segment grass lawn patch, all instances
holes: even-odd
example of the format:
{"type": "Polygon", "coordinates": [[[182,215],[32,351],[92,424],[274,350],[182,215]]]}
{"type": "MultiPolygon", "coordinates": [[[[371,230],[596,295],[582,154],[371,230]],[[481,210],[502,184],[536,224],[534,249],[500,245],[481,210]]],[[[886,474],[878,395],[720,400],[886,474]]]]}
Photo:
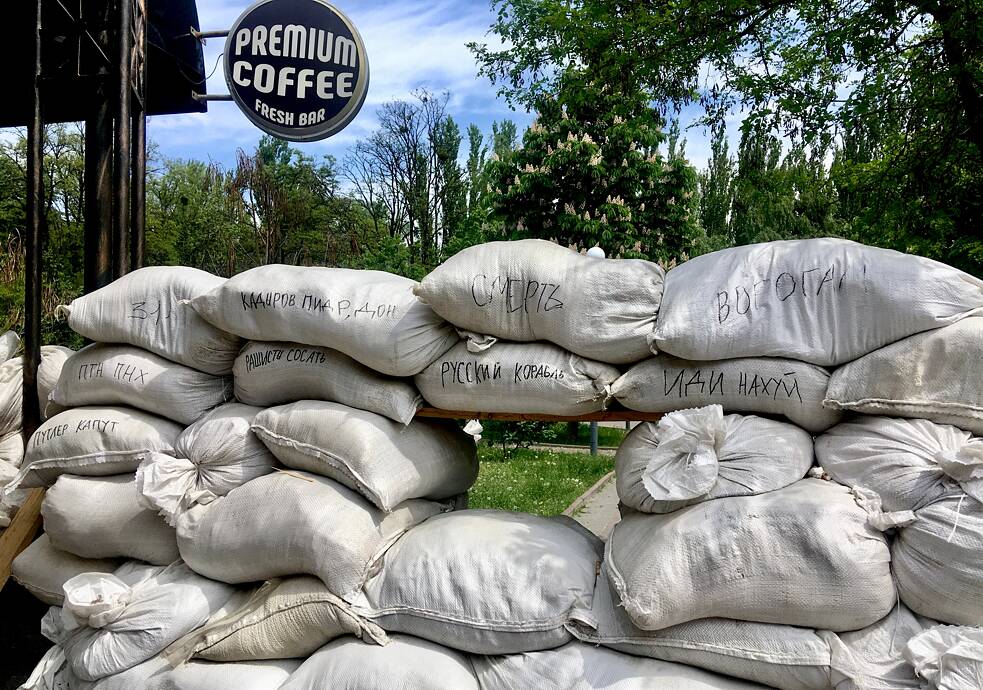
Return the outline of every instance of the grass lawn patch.
{"type": "Polygon", "coordinates": [[[613,457],[591,456],[586,453],[563,453],[518,449],[507,456],[498,448],[484,446],[479,448],[480,470],[478,480],[470,492],[470,508],[490,508],[525,512],[542,515],[556,515],[562,513],[569,505],[602,477],[613,469],[613,457]]]}

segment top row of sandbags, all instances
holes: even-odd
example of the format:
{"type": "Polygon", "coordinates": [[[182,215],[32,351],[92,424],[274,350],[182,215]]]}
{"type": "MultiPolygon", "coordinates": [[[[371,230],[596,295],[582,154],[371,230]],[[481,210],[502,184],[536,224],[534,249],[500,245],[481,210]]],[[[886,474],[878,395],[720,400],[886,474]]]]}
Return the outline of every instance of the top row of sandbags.
{"type": "Polygon", "coordinates": [[[140,269],[62,309],[74,330],[95,341],[131,344],[211,374],[228,375],[244,338],[259,341],[283,341],[335,349],[386,375],[405,377],[418,374],[465,337],[472,352],[493,347],[497,339],[522,342],[549,341],[579,356],[610,364],[635,363],[658,351],[697,361],[777,355],[823,366],[839,365],[912,335],[983,313],[983,281],[939,262],[837,239],[817,239],[766,243],[729,249],[692,259],[666,274],[655,263],[630,259],[599,260],[542,240],[488,243],[464,249],[419,282],[379,271],[275,265],[257,267],[225,280],[191,268],[163,267],[140,269]]]}

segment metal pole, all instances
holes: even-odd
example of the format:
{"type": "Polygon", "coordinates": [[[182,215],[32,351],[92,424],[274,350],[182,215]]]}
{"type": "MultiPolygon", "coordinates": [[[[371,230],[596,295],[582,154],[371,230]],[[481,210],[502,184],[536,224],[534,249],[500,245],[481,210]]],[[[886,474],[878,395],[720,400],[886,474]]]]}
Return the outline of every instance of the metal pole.
{"type": "Polygon", "coordinates": [[[128,253],[127,248],[128,226],[130,217],[131,129],[131,95],[132,91],[131,68],[133,41],[132,10],[132,0],[118,0],[118,48],[117,95],[115,125],[113,171],[113,243],[114,277],[119,278],[127,273],[128,253]]]}
{"type": "Polygon", "coordinates": [[[84,290],[87,294],[113,282],[112,245],[113,240],[112,185],[113,122],[110,102],[105,83],[101,83],[97,89],[95,110],[86,121],[85,134],[85,239],[84,262],[84,290]]]}
{"type": "Polygon", "coordinates": [[[590,423],[590,454],[594,456],[598,455],[598,424],[595,420],[590,423]]]}
{"type": "Polygon", "coordinates": [[[33,38],[34,59],[30,99],[32,107],[27,133],[27,213],[25,289],[25,348],[23,372],[23,415],[22,428],[25,438],[29,438],[40,424],[40,414],[37,390],[37,371],[40,363],[41,327],[42,260],[43,246],[42,226],[43,220],[43,157],[42,153],[43,127],[40,86],[41,72],[41,46],[42,0],[36,0],[36,11],[33,38]]]}
{"type": "Polygon", "coordinates": [[[132,118],[132,181],[130,253],[130,270],[135,270],[143,266],[145,245],[146,153],[146,109],[145,105],[146,91],[145,85],[146,73],[146,9],[144,0],[138,0],[138,9],[136,20],[136,72],[133,77],[136,94],[132,118]]]}

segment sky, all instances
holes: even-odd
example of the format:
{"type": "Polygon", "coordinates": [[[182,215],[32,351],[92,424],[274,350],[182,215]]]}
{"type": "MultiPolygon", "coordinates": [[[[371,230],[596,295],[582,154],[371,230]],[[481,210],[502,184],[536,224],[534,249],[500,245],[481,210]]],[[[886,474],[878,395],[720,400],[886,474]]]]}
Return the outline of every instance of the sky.
{"type": "MultiPolygon", "coordinates": [[[[386,101],[410,98],[413,89],[426,88],[436,92],[447,91],[452,95],[447,110],[463,130],[472,122],[490,136],[492,121],[507,119],[515,121],[521,133],[534,119],[529,113],[512,111],[486,78],[478,76],[476,62],[465,44],[470,41],[495,41],[487,32],[494,19],[488,0],[335,0],[335,4],[353,20],[365,43],[371,69],[370,89],[361,112],[345,130],[324,141],[294,145],[313,157],[330,154],[341,160],[353,142],[370,134],[376,128],[375,110],[386,101]]],[[[234,166],[237,149],[251,150],[262,134],[231,102],[209,102],[208,113],[152,117],[147,131],[163,157],[214,161],[225,166],[234,166]]],[[[228,29],[252,0],[198,0],[201,30],[228,29]]],[[[209,39],[205,46],[206,74],[216,68],[207,83],[207,93],[227,93],[221,59],[223,39],[209,39]]],[[[704,166],[709,153],[708,136],[698,128],[685,131],[687,157],[700,169],[704,166]]],[[[684,111],[681,120],[684,126],[691,121],[695,113],[684,111]]]]}

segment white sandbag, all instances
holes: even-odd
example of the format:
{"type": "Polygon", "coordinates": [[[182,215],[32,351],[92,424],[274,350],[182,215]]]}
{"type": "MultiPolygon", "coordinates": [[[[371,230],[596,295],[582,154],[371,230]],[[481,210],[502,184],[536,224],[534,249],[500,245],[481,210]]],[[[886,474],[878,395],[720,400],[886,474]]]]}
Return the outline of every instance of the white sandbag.
{"type": "Polygon", "coordinates": [[[755,689],[766,690],[764,686],[665,661],[628,655],[609,649],[573,642],[556,649],[503,656],[472,656],[472,664],[482,690],[514,690],[520,688],[543,690],[750,690],[755,689]]]}
{"type": "Polygon", "coordinates": [[[544,240],[533,239],[510,242],[493,242],[464,249],[425,277],[415,293],[445,319],[462,329],[519,342],[547,340],[584,357],[613,364],[636,362],[651,354],[649,344],[663,297],[664,271],[656,264],[641,260],[597,260],[544,240]]]}
{"type": "Polygon", "coordinates": [[[143,410],[185,425],[191,424],[209,411],[232,397],[232,378],[214,376],[171,361],[147,351],[132,346],[95,343],[77,352],[65,362],[57,385],[50,395],[50,401],[63,407],[74,407],[96,405],[124,405],[143,410]]]}
{"type": "Polygon", "coordinates": [[[179,514],[194,505],[208,503],[250,480],[273,472],[277,461],[266,447],[249,428],[261,409],[236,403],[230,403],[217,408],[183,431],[175,443],[174,456],[152,452],[136,470],[136,485],[145,506],[159,511],[168,523],[174,525],[179,514]]]}
{"type": "Polygon", "coordinates": [[[121,566],[113,573],[85,573],[71,579],[64,584],[65,606],[51,608],[42,622],[42,633],[63,649],[69,667],[76,678],[91,681],[127,670],[155,656],[174,641],[202,624],[233,595],[235,589],[225,584],[211,581],[196,574],[181,562],[162,567],[129,562],[121,566]]]}
{"type": "MultiPolygon", "coordinates": [[[[0,437],[4,437],[21,429],[22,423],[23,381],[23,357],[16,357],[0,364],[0,437]]],[[[62,364],[73,351],[59,346],[42,346],[41,351],[41,360],[37,377],[38,397],[42,414],[45,409],[45,402],[58,377],[62,364]]]]}
{"type": "Polygon", "coordinates": [[[387,646],[366,645],[356,640],[340,639],[327,644],[302,664],[279,690],[379,690],[386,688],[405,690],[480,690],[467,656],[426,641],[406,636],[394,636],[387,646]]]}
{"type": "Polygon", "coordinates": [[[589,616],[601,543],[569,518],[545,518],[527,514],[490,510],[465,510],[436,517],[411,530],[388,551],[380,571],[367,581],[358,610],[388,631],[402,632],[475,654],[500,654],[539,650],[560,646],[572,638],[564,626],[572,620],[592,621],[589,616]]]}
{"type": "Polygon", "coordinates": [[[4,493],[0,499],[0,528],[5,528],[9,526],[20,507],[27,500],[30,490],[13,490],[15,491],[4,493]]]}
{"type": "Polygon", "coordinates": [[[833,428],[816,441],[817,460],[836,481],[875,492],[888,512],[909,514],[892,545],[892,567],[902,601],[915,612],[936,620],[963,625],[983,625],[983,564],[979,557],[983,542],[983,439],[955,427],[922,420],[866,417],[833,428]]]}
{"type": "Polygon", "coordinates": [[[772,242],[732,248],[697,257],[671,270],[666,278],[666,297],[655,332],[656,349],[685,359],[702,360],[768,356],[786,357],[825,366],[843,364],[913,334],[951,324],[969,316],[983,314],[983,280],[933,260],[843,240],[826,238],[772,242]]]}
{"type": "Polygon", "coordinates": [[[135,409],[122,407],[85,407],[70,409],[50,419],[41,425],[28,442],[23,468],[15,484],[21,488],[50,486],[62,473],[83,476],[106,476],[134,472],[144,458],[154,452],[172,454],[182,426],[168,420],[135,409]]]}
{"type": "Polygon", "coordinates": [[[460,343],[415,377],[415,383],[426,400],[434,407],[453,410],[479,410],[483,412],[510,412],[574,416],[603,410],[610,395],[610,385],[621,375],[613,366],[586,359],[546,342],[518,343],[504,341],[483,352],[470,352],[466,343],[460,343]]]}
{"type": "Polygon", "coordinates": [[[325,400],[377,413],[407,425],[412,420],[423,400],[410,381],[382,375],[339,351],[327,348],[280,342],[250,342],[243,349],[235,363],[234,369],[236,398],[244,403],[261,407],[269,407],[304,400],[325,400]]]}
{"type": "Polygon", "coordinates": [[[952,325],[912,336],[871,353],[836,370],[831,378],[825,404],[831,408],[888,416],[922,418],[944,424],[948,423],[983,436],[983,378],[980,374],[983,363],[983,318],[967,318],[952,325]]]}
{"type": "Polygon", "coordinates": [[[670,413],[657,423],[642,423],[629,433],[617,451],[615,462],[618,497],[630,508],[648,513],[668,513],[689,505],[718,498],[755,495],[782,488],[804,478],[813,464],[813,441],[811,435],[794,425],[754,416],[724,415],[719,404],[707,407],[670,413]]]}
{"type": "Polygon", "coordinates": [[[63,407],[49,401],[50,395],[57,385],[64,365],[75,352],[69,348],[58,346],[43,346],[42,351],[42,356],[37,375],[37,383],[40,413],[43,421],[63,411],[63,407]]]}
{"type": "Polygon", "coordinates": [[[213,290],[224,283],[224,279],[194,268],[161,266],[142,268],[127,274],[107,286],[74,300],[70,305],[59,307],[60,312],[67,315],[69,326],[83,336],[97,342],[124,343],[148,350],[165,358],[213,375],[229,375],[241,344],[238,338],[206,322],[185,302],[213,290]]]}
{"type": "Polygon", "coordinates": [[[20,339],[17,333],[13,331],[6,331],[0,335],[0,365],[13,358],[19,348],[20,343],[20,339]]]}
{"type": "Polygon", "coordinates": [[[252,582],[296,574],[310,574],[319,577],[332,593],[347,600],[357,592],[387,548],[408,529],[444,509],[442,504],[417,500],[408,501],[387,514],[376,509],[357,493],[327,478],[298,471],[275,473],[254,479],[208,505],[198,505],[183,513],[177,522],[178,540],[182,558],[197,572],[214,579],[232,583],[252,582]]]}
{"type": "Polygon", "coordinates": [[[834,658],[842,656],[850,658],[855,670],[851,677],[835,685],[836,690],[920,690],[923,686],[916,674],[913,666],[905,659],[905,651],[909,641],[938,623],[916,615],[899,603],[888,616],[873,625],[858,631],[839,634],[840,648],[834,648],[834,658]]]}
{"type": "Polygon", "coordinates": [[[47,533],[43,533],[15,558],[11,567],[11,577],[41,601],[56,606],[61,606],[64,599],[63,584],[81,573],[110,573],[120,566],[116,559],[94,559],[82,558],[55,548],[51,543],[47,533]]]}
{"type": "Polygon", "coordinates": [[[150,679],[148,683],[144,686],[145,690],[219,690],[227,688],[231,690],[277,690],[300,666],[301,660],[277,660],[273,661],[256,661],[232,663],[218,663],[194,661],[184,664],[150,679]]]}
{"type": "Polygon", "coordinates": [[[885,537],[868,524],[868,516],[849,489],[827,481],[807,478],[786,488],[756,496],[722,498],[687,507],[668,515],[627,514],[614,529],[607,543],[606,559],[610,580],[635,626],[655,631],[695,619],[715,617],[793,625],[837,631],[860,629],[886,616],[898,597],[891,578],[890,555],[885,537]]]}
{"type": "Polygon", "coordinates": [[[412,376],[423,369],[459,340],[452,327],[414,296],[415,281],[385,272],[336,268],[265,265],[240,273],[208,293],[193,300],[192,307],[212,324],[248,339],[264,341],[287,341],[336,349],[377,371],[393,376],[412,376]]]}
{"type": "Polygon", "coordinates": [[[183,662],[192,657],[223,662],[286,658],[306,658],[328,642],[338,637],[352,635],[367,643],[386,644],[388,639],[380,627],[354,614],[350,606],[329,591],[319,579],[309,576],[297,576],[268,581],[253,593],[249,599],[226,616],[215,619],[174,644],[167,652],[167,657],[174,663],[183,662]]]}
{"type": "Polygon", "coordinates": [[[838,682],[854,675],[851,656],[832,653],[837,646],[836,633],[790,626],[715,618],[699,619],[656,631],[641,630],[633,624],[610,587],[605,564],[598,579],[593,602],[592,615],[595,622],[593,627],[574,622],[568,627],[575,637],[590,644],[600,644],[625,653],[683,664],[785,690],[832,690],[838,682]]]}
{"type": "Polygon", "coordinates": [[[267,409],[256,416],[252,429],[281,463],[289,467],[326,476],[360,493],[379,509],[389,511],[408,499],[423,498],[437,500],[450,498],[467,491],[478,477],[477,451],[473,439],[450,420],[418,419],[405,426],[381,415],[330,402],[302,401],[288,405],[267,409]]]}
{"type": "MultiPolygon", "coordinates": [[[[4,436],[0,436],[0,460],[8,466],[16,474],[17,469],[21,467],[24,457],[24,442],[21,430],[17,429],[4,436]]],[[[4,479],[0,481],[0,487],[4,486],[8,480],[9,482],[14,477],[5,474],[4,479]]]]}
{"type": "Polygon", "coordinates": [[[930,690],[977,690],[983,686],[983,629],[951,626],[939,626],[926,631],[909,641],[904,655],[915,668],[918,674],[925,682],[921,687],[930,690]]]}
{"type": "Polygon", "coordinates": [[[41,508],[45,529],[54,547],[85,558],[130,558],[160,565],[172,563],[179,557],[175,531],[153,512],[141,505],[132,474],[107,477],[80,477],[66,474],[61,476],[46,493],[41,508]]]}
{"type": "Polygon", "coordinates": [[[719,403],[727,413],[753,413],[782,416],[808,431],[819,432],[837,423],[843,413],[823,408],[823,402],[830,379],[830,373],[822,367],[793,360],[774,357],[758,357],[711,361],[684,361],[665,353],[637,364],[620,377],[612,386],[612,395],[625,407],[638,411],[659,413],[719,403]]]}

